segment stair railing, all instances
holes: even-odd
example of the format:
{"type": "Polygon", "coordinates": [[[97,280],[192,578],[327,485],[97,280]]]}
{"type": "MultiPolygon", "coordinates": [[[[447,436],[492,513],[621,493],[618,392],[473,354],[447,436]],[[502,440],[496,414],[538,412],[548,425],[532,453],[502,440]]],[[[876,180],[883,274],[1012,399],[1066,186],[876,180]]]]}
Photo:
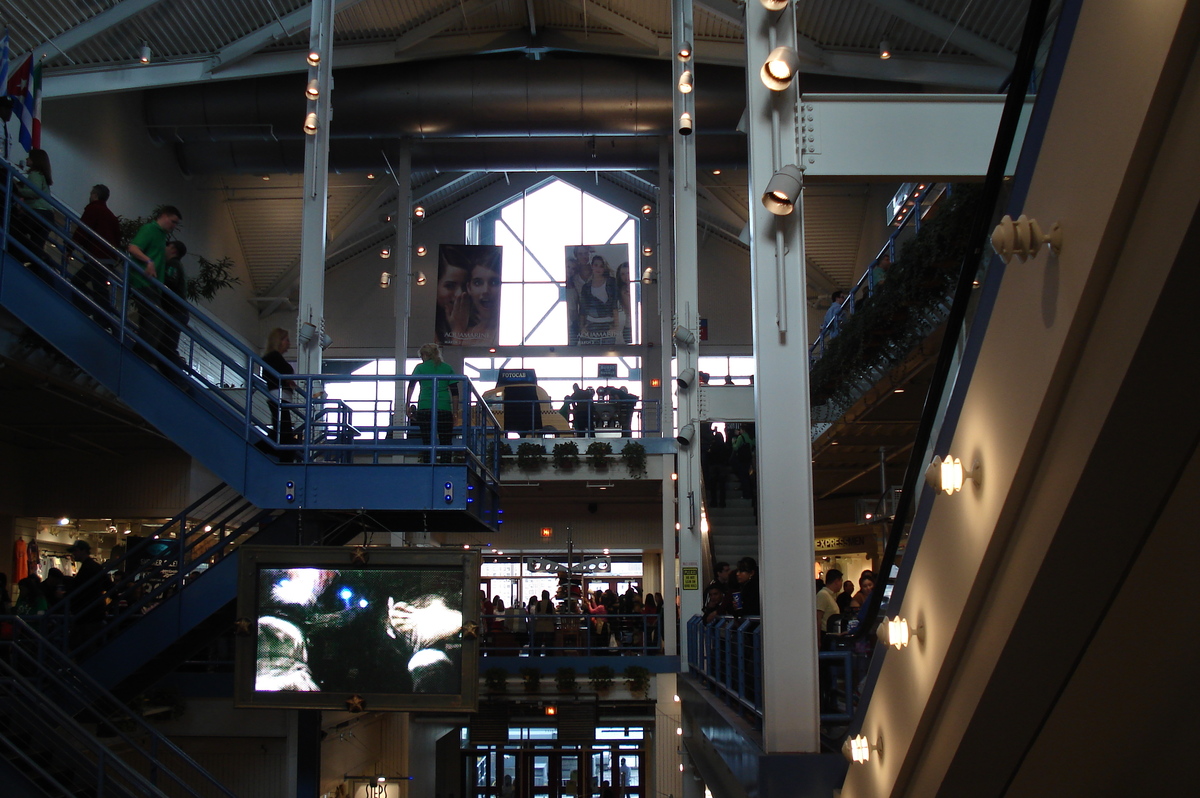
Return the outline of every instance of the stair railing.
{"type": "MultiPolygon", "coordinates": [[[[150,364],[241,435],[246,442],[275,453],[283,459],[335,464],[394,454],[396,440],[411,445],[418,430],[399,413],[399,423],[367,432],[352,425],[345,403],[325,398],[322,386],[332,375],[279,375],[261,355],[229,332],[221,323],[168,290],[157,290],[140,265],[87,229],[68,206],[33,186],[11,163],[0,158],[0,243],[11,258],[5,268],[21,268],[12,263],[17,260],[102,328],[150,364]],[[18,185],[48,202],[56,213],[50,220],[11,200],[18,185]],[[279,433],[284,413],[294,419],[295,441],[285,441],[279,433]]],[[[498,442],[503,433],[490,409],[467,376],[394,377],[400,395],[416,381],[435,389],[447,380],[462,384],[461,446],[441,447],[447,455],[465,454],[465,462],[495,481],[498,475],[498,442]]],[[[436,438],[424,447],[435,457],[439,446],[436,438]]]]}
{"type": "Polygon", "coordinates": [[[8,655],[0,660],[0,682],[6,698],[25,706],[26,711],[5,713],[22,721],[45,723],[58,732],[56,750],[85,751],[97,770],[97,795],[110,795],[104,788],[111,780],[124,790],[118,794],[160,796],[166,792],[198,798],[215,796],[237,797],[165,736],[111,694],[25,620],[14,616],[4,619],[12,624],[13,638],[0,647],[8,655]],[[120,757],[83,726],[94,722],[98,734],[124,744],[120,757]]]}

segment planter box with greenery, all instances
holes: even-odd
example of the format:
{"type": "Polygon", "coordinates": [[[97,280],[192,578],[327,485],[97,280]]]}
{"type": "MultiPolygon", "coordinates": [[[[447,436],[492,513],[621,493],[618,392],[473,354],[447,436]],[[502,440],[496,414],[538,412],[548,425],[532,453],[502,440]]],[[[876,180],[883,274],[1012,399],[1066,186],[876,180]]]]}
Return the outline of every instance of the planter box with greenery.
{"type": "Polygon", "coordinates": [[[586,455],[588,463],[592,468],[599,470],[606,469],[610,461],[613,451],[611,444],[603,441],[593,441],[588,447],[586,451],[586,455]]]}
{"type": "Polygon", "coordinates": [[[646,469],[647,455],[645,447],[640,443],[635,441],[627,441],[619,454],[620,459],[626,466],[632,479],[640,479],[646,475],[646,469]]]}
{"type": "Polygon", "coordinates": [[[649,688],[651,675],[649,670],[643,667],[637,666],[630,666],[625,669],[623,673],[627,686],[631,693],[645,695],[649,688]]]}
{"type": "Polygon", "coordinates": [[[555,469],[560,470],[570,470],[578,467],[581,461],[578,446],[574,441],[566,441],[554,445],[552,452],[552,458],[555,469]]]}
{"type": "Polygon", "coordinates": [[[539,668],[522,668],[520,672],[524,685],[526,692],[537,692],[538,690],[541,677],[541,672],[539,668]]]}
{"type": "Polygon", "coordinates": [[[599,693],[605,693],[610,690],[614,682],[615,672],[610,666],[596,666],[588,669],[588,673],[589,683],[592,689],[599,693]]]}
{"type": "Polygon", "coordinates": [[[575,669],[571,667],[565,667],[557,669],[555,679],[556,685],[560,693],[575,693],[578,689],[575,669]]]}
{"type": "Polygon", "coordinates": [[[528,442],[523,442],[518,445],[516,453],[517,457],[517,465],[523,471],[532,471],[539,470],[544,464],[546,460],[546,454],[542,445],[538,443],[528,442]]]}
{"type": "Polygon", "coordinates": [[[485,671],[484,676],[485,686],[488,692],[497,693],[502,693],[507,692],[507,680],[508,672],[505,668],[494,667],[485,671]]]}

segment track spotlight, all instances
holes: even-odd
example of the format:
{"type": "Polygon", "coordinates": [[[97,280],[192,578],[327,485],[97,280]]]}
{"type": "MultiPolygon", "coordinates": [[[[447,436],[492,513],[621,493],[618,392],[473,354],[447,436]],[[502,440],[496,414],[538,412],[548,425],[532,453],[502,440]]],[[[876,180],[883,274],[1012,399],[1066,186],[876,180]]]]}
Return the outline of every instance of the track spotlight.
{"type": "Polygon", "coordinates": [[[321,57],[319,52],[315,50],[311,50],[308,54],[306,59],[309,66],[315,67],[319,65],[321,60],[321,57]]]}
{"type": "Polygon", "coordinates": [[[801,191],[803,174],[801,169],[796,165],[785,165],[770,180],[762,197],[762,203],[770,212],[776,215],[789,215],[792,211],[801,191]]]}
{"type": "Polygon", "coordinates": [[[680,135],[685,136],[691,135],[693,128],[693,123],[691,115],[689,112],[684,112],[680,115],[678,131],[680,135]]]}
{"type": "Polygon", "coordinates": [[[679,324],[675,329],[673,334],[675,339],[680,345],[689,345],[695,342],[695,334],[689,329],[679,324]]]}
{"type": "Polygon", "coordinates": [[[386,259],[390,258],[392,253],[390,248],[385,247],[380,250],[379,255],[381,259],[386,259]]]}
{"type": "Polygon", "coordinates": [[[678,444],[683,447],[690,446],[695,437],[695,427],[693,423],[689,423],[680,429],[679,433],[676,438],[678,444]]]}
{"type": "Polygon", "coordinates": [[[767,11],[781,11],[789,4],[790,0],[761,0],[761,4],[767,11]]]}
{"type": "Polygon", "coordinates": [[[384,270],[381,274],[379,282],[379,286],[381,289],[385,289],[389,287],[392,280],[392,274],[384,270]]]}
{"type": "Polygon", "coordinates": [[[680,390],[687,390],[695,383],[696,379],[697,373],[695,368],[689,367],[679,374],[676,381],[677,385],[680,390]]]}
{"type": "Polygon", "coordinates": [[[879,58],[885,60],[890,59],[892,55],[889,42],[886,39],[881,41],[879,47],[879,58]]]}
{"type": "Polygon", "coordinates": [[[416,275],[415,281],[418,286],[424,286],[427,282],[427,278],[424,272],[418,271],[416,275]]]}
{"type": "Polygon", "coordinates": [[[316,112],[309,112],[305,118],[303,129],[307,135],[315,135],[318,128],[318,118],[316,112]]]}
{"type": "Polygon", "coordinates": [[[641,280],[644,285],[650,285],[654,283],[654,272],[653,267],[648,267],[643,271],[641,280]]]}
{"type": "Polygon", "coordinates": [[[799,67],[799,58],[797,52],[789,46],[777,46],[770,54],[764,63],[760,71],[760,78],[765,86],[774,91],[783,91],[790,86],[799,67]]]}
{"type": "Polygon", "coordinates": [[[414,207],[413,212],[414,217],[420,219],[426,217],[426,210],[422,205],[418,205],[414,207]]]}
{"type": "Polygon", "coordinates": [[[644,204],[641,209],[642,215],[647,217],[650,216],[653,211],[652,205],[648,204],[644,204]]]}
{"type": "Polygon", "coordinates": [[[687,62],[692,56],[692,48],[690,42],[682,42],[677,52],[677,57],[680,61],[687,62]]]}
{"type": "Polygon", "coordinates": [[[317,79],[313,78],[308,83],[306,88],[305,95],[308,100],[314,101],[319,98],[319,83],[317,79]]]}
{"type": "Polygon", "coordinates": [[[415,250],[417,257],[423,257],[427,255],[428,249],[423,245],[419,245],[415,250]]]}
{"type": "Polygon", "coordinates": [[[333,339],[326,332],[321,332],[319,338],[319,346],[322,351],[328,348],[332,343],[333,339]]]}
{"type": "Polygon", "coordinates": [[[151,60],[151,49],[148,43],[144,42],[143,43],[139,51],[139,61],[143,64],[148,64],[151,60]]]}
{"type": "Polygon", "coordinates": [[[687,94],[692,92],[693,86],[693,81],[692,72],[689,70],[684,70],[680,76],[678,84],[678,89],[680,93],[687,94]]]}
{"type": "Polygon", "coordinates": [[[647,257],[653,256],[653,247],[650,245],[644,245],[642,249],[642,254],[647,257]]]}

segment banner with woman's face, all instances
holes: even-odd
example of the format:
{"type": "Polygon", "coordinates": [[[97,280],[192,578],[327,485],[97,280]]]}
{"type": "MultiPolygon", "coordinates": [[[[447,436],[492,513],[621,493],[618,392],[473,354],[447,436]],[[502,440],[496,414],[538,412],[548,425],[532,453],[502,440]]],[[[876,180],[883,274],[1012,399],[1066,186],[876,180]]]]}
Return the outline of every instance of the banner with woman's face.
{"type": "Polygon", "coordinates": [[[629,274],[629,249],[627,244],[572,245],[565,248],[566,268],[566,300],[568,312],[568,344],[575,345],[613,346],[632,342],[631,302],[629,274]]]}
{"type": "Polygon", "coordinates": [[[497,346],[500,317],[502,246],[441,244],[439,248],[439,262],[436,286],[435,337],[440,344],[451,346],[497,346]]]}

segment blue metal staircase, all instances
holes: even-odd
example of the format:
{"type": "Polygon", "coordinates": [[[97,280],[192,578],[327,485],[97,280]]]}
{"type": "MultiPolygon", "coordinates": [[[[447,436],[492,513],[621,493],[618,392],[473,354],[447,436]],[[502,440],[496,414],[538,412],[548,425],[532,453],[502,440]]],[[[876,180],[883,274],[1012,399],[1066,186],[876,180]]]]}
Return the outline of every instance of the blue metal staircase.
{"type": "MultiPolygon", "coordinates": [[[[295,391],[268,387],[267,375],[278,377],[260,357],[215,320],[169,293],[149,297],[134,286],[139,267],[86,229],[69,208],[42,194],[56,209],[56,221],[50,222],[11,199],[18,184],[30,185],[14,167],[1,160],[3,184],[0,213],[0,305],[254,504],[263,509],[368,509],[395,513],[396,524],[437,531],[481,531],[494,528],[498,519],[498,443],[504,432],[466,377],[453,377],[466,385],[460,443],[450,446],[419,443],[414,426],[355,427],[345,404],[323,398],[321,375],[290,375],[295,391]],[[294,442],[273,440],[281,413],[291,414],[301,438],[294,442]],[[174,351],[160,351],[163,329],[179,335],[174,351]],[[101,292],[80,277],[103,273],[109,286],[101,292]],[[90,253],[99,249],[111,256],[100,261],[90,253]],[[135,307],[150,318],[136,318],[135,307]]],[[[413,380],[447,380],[442,377],[397,378],[402,390],[413,380]]]]}

